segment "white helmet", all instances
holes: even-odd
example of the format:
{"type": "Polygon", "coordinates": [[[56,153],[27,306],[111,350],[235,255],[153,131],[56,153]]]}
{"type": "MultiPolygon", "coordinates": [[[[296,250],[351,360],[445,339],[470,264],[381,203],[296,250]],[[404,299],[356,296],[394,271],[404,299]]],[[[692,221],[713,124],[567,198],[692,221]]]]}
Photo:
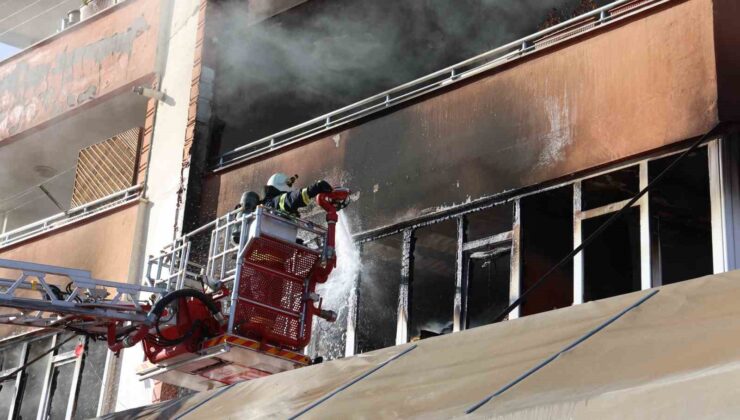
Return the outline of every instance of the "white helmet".
{"type": "Polygon", "coordinates": [[[280,191],[290,191],[294,182],[299,177],[296,175],[289,177],[283,173],[275,173],[268,179],[267,185],[275,188],[280,191]]]}

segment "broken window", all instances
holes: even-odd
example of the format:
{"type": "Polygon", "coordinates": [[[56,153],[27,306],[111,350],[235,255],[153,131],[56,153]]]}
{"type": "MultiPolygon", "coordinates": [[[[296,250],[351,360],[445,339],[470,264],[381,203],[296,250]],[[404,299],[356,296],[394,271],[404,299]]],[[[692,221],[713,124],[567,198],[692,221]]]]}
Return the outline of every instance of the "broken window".
{"type": "MultiPolygon", "coordinates": [[[[573,186],[566,186],[521,198],[521,209],[521,294],[531,288],[535,282],[573,249],[573,186]]],[[[554,272],[534,291],[526,299],[520,307],[520,317],[569,306],[573,304],[573,264],[571,260],[554,272]]]]}
{"type": "Polygon", "coordinates": [[[496,317],[508,306],[509,302],[511,275],[511,244],[493,244],[466,253],[465,260],[467,264],[466,321],[466,328],[472,328],[496,322],[496,317]]]}
{"type": "Polygon", "coordinates": [[[472,241],[484,238],[500,233],[511,231],[513,222],[513,202],[505,203],[483,210],[471,213],[466,215],[467,224],[466,241],[472,241]]]}
{"type": "MultiPolygon", "coordinates": [[[[686,157],[668,172],[650,192],[650,221],[653,260],[654,285],[669,284],[713,273],[712,237],[707,147],[702,147],[686,157]]],[[[648,167],[649,176],[651,180],[663,171],[676,157],[670,156],[649,162],[648,167]]]]}
{"type": "Polygon", "coordinates": [[[414,234],[416,239],[414,247],[413,260],[413,272],[409,295],[409,337],[424,337],[452,332],[456,283],[455,269],[457,254],[457,221],[452,219],[416,230],[414,234]]]}
{"type": "Polygon", "coordinates": [[[357,352],[361,353],[395,345],[401,273],[401,235],[396,235],[361,244],[361,259],[362,265],[359,281],[357,323],[356,335],[357,352]]]}
{"type": "MultiPolygon", "coordinates": [[[[583,300],[588,301],[606,298],[639,290],[641,289],[640,234],[640,226],[639,207],[632,207],[597,237],[583,252],[583,300]]],[[[582,239],[586,239],[608,219],[613,215],[611,213],[600,216],[582,220],[582,239]]]]}

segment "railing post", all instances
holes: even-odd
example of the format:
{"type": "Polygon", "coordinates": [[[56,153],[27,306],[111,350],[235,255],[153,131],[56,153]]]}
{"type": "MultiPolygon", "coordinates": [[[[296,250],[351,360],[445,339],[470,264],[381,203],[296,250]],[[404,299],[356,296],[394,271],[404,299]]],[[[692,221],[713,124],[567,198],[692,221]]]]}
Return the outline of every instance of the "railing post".
{"type": "Polygon", "coordinates": [[[246,246],[248,233],[247,215],[243,215],[241,221],[241,226],[239,242],[236,253],[236,263],[231,293],[231,305],[229,309],[229,315],[227,333],[233,334],[234,324],[234,320],[236,313],[236,307],[238,304],[241,269],[242,264],[240,258],[243,257],[242,250],[246,246]]]}

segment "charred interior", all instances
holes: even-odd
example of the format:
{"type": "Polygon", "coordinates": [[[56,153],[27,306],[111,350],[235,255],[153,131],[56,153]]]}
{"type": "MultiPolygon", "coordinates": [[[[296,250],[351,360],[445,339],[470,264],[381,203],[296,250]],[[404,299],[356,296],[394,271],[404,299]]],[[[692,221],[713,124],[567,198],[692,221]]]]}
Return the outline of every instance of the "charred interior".
{"type": "Polygon", "coordinates": [[[402,239],[399,234],[361,245],[362,267],[359,277],[358,305],[357,344],[357,352],[361,353],[395,345],[400,282],[401,276],[401,259],[402,239]]]}
{"type": "Polygon", "coordinates": [[[409,287],[409,337],[424,337],[444,334],[452,332],[453,326],[453,310],[455,294],[455,273],[457,246],[457,224],[455,220],[448,220],[425,227],[414,230],[413,262],[411,279],[409,287]]]}
{"type": "MultiPolygon", "coordinates": [[[[708,169],[707,148],[703,148],[688,157],[667,175],[665,181],[654,190],[650,197],[651,244],[658,255],[654,258],[653,281],[654,285],[669,284],[713,273],[712,236],[712,224],[710,204],[710,183],[708,169]]],[[[651,161],[648,168],[650,178],[653,179],[671,163],[671,157],[651,161]]]]}
{"type": "MultiPolygon", "coordinates": [[[[521,217],[522,231],[522,289],[527,290],[542,276],[573,248],[573,189],[566,186],[525,197],[521,201],[522,213],[521,217]]],[[[520,315],[527,315],[570,306],[573,302],[573,275],[572,262],[568,262],[565,266],[553,273],[550,281],[535,292],[522,304],[520,315]]]]}

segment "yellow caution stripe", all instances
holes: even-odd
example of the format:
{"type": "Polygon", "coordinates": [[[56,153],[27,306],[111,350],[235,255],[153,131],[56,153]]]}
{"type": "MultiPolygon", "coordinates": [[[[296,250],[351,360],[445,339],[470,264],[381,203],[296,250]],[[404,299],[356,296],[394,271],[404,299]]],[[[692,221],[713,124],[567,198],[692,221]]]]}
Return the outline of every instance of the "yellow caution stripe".
{"type": "Polygon", "coordinates": [[[229,344],[247,348],[264,353],[297,362],[298,363],[306,365],[310,363],[310,359],[305,355],[295,352],[278,348],[270,345],[264,345],[260,342],[242,337],[227,335],[223,335],[206,341],[203,345],[204,349],[224,344],[229,344]]]}
{"type": "Polygon", "coordinates": [[[279,203],[279,209],[282,211],[287,212],[286,208],[285,207],[287,194],[283,194],[280,196],[279,203]]]}

